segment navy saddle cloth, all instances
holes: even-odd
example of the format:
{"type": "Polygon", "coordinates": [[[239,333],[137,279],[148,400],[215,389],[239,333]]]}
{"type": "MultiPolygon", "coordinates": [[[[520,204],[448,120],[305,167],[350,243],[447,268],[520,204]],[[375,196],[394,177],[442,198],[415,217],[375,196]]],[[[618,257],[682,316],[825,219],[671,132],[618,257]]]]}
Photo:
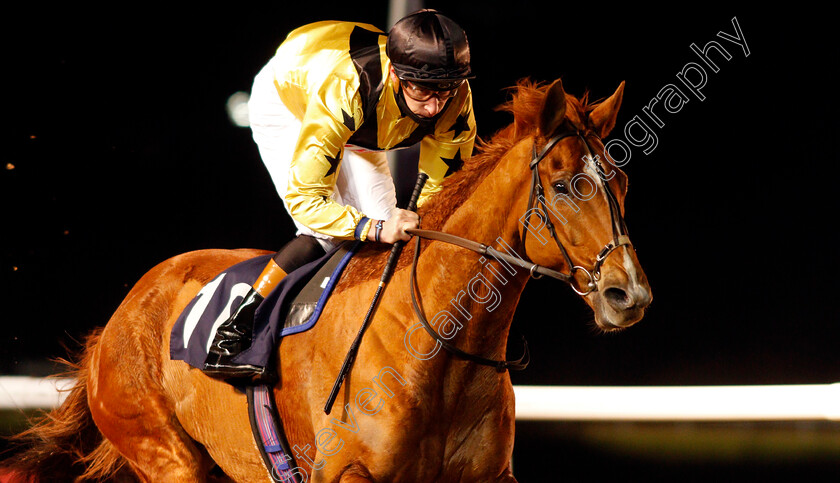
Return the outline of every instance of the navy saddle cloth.
{"type": "MultiPolygon", "coordinates": [[[[339,278],[343,269],[358,247],[360,242],[347,242],[335,248],[322,257],[288,274],[256,309],[253,336],[251,346],[236,357],[233,362],[263,366],[267,366],[281,337],[310,329],[317,321],[329,295],[339,278]]],[[[229,268],[207,283],[182,312],[171,331],[170,356],[172,360],[182,360],[195,367],[203,370],[206,357],[218,326],[229,318],[247,293],[273,254],[261,256],[241,262],[229,268]]]]}

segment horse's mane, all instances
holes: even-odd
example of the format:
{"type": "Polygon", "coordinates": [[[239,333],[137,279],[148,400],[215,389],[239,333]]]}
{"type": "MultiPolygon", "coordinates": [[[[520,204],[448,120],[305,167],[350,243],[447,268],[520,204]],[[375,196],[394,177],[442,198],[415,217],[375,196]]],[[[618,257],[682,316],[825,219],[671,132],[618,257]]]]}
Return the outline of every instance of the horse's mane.
{"type": "MultiPolygon", "coordinates": [[[[477,152],[465,162],[462,168],[444,180],[440,193],[432,198],[419,211],[422,217],[423,229],[440,229],[448,218],[465,202],[487,174],[491,172],[506,153],[522,139],[531,135],[537,130],[539,116],[549,85],[524,79],[509,89],[512,93],[509,100],[495,110],[511,113],[515,122],[498,131],[486,142],[479,139],[477,143],[477,152]]],[[[567,94],[567,116],[571,122],[581,127],[587,111],[595,107],[588,104],[588,92],[580,100],[567,94]]]]}
{"type": "MultiPolygon", "coordinates": [[[[448,219],[469,197],[486,176],[492,171],[507,152],[521,140],[535,133],[539,122],[539,117],[549,84],[523,79],[509,89],[511,93],[509,100],[495,109],[511,113],[514,118],[513,123],[495,133],[488,142],[478,139],[475,153],[465,161],[462,167],[442,182],[440,192],[428,200],[418,211],[423,229],[440,230],[448,219]]],[[[337,292],[362,281],[380,277],[391,245],[367,244],[351,260],[340,283],[336,287],[337,292]]],[[[581,129],[588,113],[597,105],[588,103],[588,92],[579,99],[566,93],[567,108],[566,118],[581,129]]],[[[396,269],[409,265],[413,248],[412,242],[404,250],[396,269]]]]}

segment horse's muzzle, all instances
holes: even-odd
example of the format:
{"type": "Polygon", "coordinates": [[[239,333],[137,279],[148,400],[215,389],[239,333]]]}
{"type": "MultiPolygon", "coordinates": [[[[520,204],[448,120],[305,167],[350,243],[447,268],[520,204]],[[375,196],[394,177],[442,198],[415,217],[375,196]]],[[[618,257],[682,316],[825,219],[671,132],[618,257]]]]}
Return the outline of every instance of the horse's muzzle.
{"type": "Polygon", "coordinates": [[[629,327],[641,320],[652,300],[651,290],[647,284],[632,283],[627,285],[608,285],[590,295],[592,304],[595,314],[596,323],[604,330],[611,330],[629,327]]]}

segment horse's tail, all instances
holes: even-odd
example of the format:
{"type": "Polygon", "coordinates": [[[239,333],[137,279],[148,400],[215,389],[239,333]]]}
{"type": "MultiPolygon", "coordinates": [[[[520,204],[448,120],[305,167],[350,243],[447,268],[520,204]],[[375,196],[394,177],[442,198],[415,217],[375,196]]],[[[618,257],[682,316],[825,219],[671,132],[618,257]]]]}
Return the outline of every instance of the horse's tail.
{"type": "Polygon", "coordinates": [[[80,364],[62,360],[69,368],[68,373],[61,375],[75,378],[75,383],[61,406],[37,419],[32,427],[10,439],[17,449],[15,453],[0,464],[7,473],[5,477],[11,482],[62,481],[101,481],[110,480],[120,473],[125,461],[112,444],[104,438],[95,425],[88,405],[87,394],[91,357],[99,341],[102,329],[98,329],[88,337],[80,364]]]}

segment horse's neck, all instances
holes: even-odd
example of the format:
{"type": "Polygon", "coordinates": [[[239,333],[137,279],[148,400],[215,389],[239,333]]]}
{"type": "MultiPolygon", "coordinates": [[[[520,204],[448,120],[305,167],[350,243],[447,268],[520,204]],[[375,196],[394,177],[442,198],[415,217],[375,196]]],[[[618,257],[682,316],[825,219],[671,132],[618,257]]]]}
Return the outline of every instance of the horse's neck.
{"type": "MultiPolygon", "coordinates": [[[[464,350],[489,357],[504,358],[507,337],[514,311],[529,274],[521,268],[509,265],[505,266],[498,262],[450,245],[436,243],[424,252],[426,268],[419,273],[425,274],[425,286],[436,295],[435,300],[429,300],[428,317],[446,311],[464,325],[453,338],[455,345],[464,350]]],[[[444,231],[506,251],[521,253],[518,220],[525,213],[530,184],[530,175],[527,164],[530,143],[524,142],[512,148],[480,183],[471,195],[449,218],[443,227],[444,231]]]]}
{"type": "Polygon", "coordinates": [[[499,161],[495,168],[483,179],[469,198],[449,218],[444,227],[444,231],[451,233],[498,248],[497,240],[500,236],[512,247],[519,249],[519,219],[525,212],[530,186],[531,173],[527,166],[530,158],[531,142],[524,140],[512,147],[499,161]]]}

